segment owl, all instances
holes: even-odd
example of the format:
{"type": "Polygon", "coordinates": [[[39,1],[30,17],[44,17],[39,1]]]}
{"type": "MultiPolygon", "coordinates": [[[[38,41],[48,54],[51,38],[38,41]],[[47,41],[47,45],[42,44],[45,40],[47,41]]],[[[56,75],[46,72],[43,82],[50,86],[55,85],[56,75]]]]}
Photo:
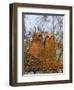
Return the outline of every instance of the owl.
{"type": "Polygon", "coordinates": [[[55,42],[54,37],[52,33],[46,33],[45,42],[44,41],[45,45],[45,48],[49,48],[54,47],[55,42]]]}
{"type": "Polygon", "coordinates": [[[54,59],[54,57],[56,54],[55,45],[55,41],[54,37],[52,33],[46,33],[45,41],[44,44],[46,55],[49,59],[50,58],[54,59]]]}

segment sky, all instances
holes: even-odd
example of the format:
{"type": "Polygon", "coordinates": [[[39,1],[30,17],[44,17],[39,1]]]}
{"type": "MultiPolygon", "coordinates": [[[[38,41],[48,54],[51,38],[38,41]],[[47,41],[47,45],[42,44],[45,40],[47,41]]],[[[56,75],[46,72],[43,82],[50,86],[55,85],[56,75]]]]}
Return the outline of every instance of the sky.
{"type": "MultiPolygon", "coordinates": [[[[65,16],[60,15],[62,16],[58,15],[57,16],[55,15],[40,15],[28,14],[24,14],[23,18],[24,20],[24,31],[27,31],[25,32],[27,36],[28,34],[29,36],[29,32],[33,33],[36,29],[37,32],[38,28],[42,31],[47,32],[53,32],[51,31],[55,30],[55,34],[59,32],[60,32],[57,37],[60,38],[59,34],[60,36],[60,34],[63,30],[63,17],[65,16]],[[53,30],[53,23],[54,25],[55,28],[53,30]],[[61,26],[61,30],[60,28],[61,26]]],[[[32,35],[32,34],[31,33],[31,35],[32,35]]]]}
{"type": "Polygon", "coordinates": [[[48,17],[46,21],[44,21],[43,17],[44,19],[43,15],[25,15],[24,18],[25,16],[24,21],[26,28],[27,31],[30,31],[31,28],[34,32],[35,26],[37,28],[38,27],[42,28],[42,31],[44,29],[46,31],[51,31],[52,25],[51,26],[52,22],[51,24],[52,18],[53,17],[49,16],[48,17]]]}

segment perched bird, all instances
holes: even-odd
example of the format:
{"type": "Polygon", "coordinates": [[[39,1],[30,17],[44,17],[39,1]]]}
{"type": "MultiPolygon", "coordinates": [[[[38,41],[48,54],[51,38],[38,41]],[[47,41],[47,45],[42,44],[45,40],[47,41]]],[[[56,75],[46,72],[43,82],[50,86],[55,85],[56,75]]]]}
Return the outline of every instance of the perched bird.
{"type": "Polygon", "coordinates": [[[36,57],[37,57],[38,53],[38,41],[37,36],[37,32],[34,32],[32,38],[31,46],[29,50],[29,53],[36,57]]]}
{"type": "Polygon", "coordinates": [[[46,33],[45,43],[45,47],[46,55],[47,56],[50,58],[54,59],[55,53],[56,55],[55,45],[55,41],[54,37],[52,33],[46,33]]]}

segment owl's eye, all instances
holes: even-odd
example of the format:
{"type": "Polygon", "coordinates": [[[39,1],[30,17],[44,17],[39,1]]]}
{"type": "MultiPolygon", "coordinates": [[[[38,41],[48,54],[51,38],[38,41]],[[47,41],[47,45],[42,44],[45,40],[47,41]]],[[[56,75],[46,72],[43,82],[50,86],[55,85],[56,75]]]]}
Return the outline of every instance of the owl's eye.
{"type": "Polygon", "coordinates": [[[53,37],[52,35],[51,38],[53,37]]]}
{"type": "Polygon", "coordinates": [[[38,35],[38,37],[41,37],[41,35],[38,35]]]}
{"type": "Polygon", "coordinates": [[[49,36],[46,36],[46,38],[49,38],[49,36]]]}

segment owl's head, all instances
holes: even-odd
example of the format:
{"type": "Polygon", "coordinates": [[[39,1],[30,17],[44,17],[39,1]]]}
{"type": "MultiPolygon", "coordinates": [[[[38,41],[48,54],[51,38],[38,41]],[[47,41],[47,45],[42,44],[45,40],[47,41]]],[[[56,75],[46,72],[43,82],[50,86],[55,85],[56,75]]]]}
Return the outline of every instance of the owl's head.
{"type": "Polygon", "coordinates": [[[42,33],[39,33],[38,36],[38,40],[42,41],[43,39],[42,33]]]}
{"type": "Polygon", "coordinates": [[[49,40],[54,40],[54,37],[52,33],[47,32],[46,34],[46,38],[47,42],[49,40]]]}

